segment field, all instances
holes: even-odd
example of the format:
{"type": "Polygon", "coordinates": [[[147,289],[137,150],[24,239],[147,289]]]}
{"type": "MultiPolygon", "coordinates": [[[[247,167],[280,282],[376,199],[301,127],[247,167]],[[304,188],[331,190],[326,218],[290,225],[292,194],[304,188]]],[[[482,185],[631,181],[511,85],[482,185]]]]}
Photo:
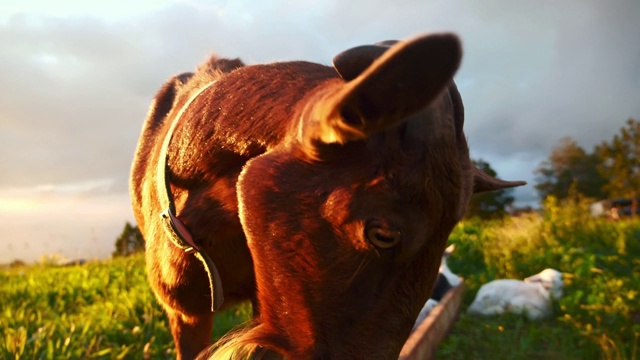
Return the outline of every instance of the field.
{"type": "MultiPolygon", "coordinates": [[[[640,220],[609,221],[589,218],[586,201],[576,199],[559,203],[551,198],[545,205],[545,213],[489,222],[465,221],[456,228],[450,239],[457,247],[449,263],[452,270],[465,278],[467,287],[461,313],[449,336],[441,343],[437,356],[444,359],[640,359],[640,220]],[[566,284],[565,295],[556,305],[554,317],[540,322],[532,322],[518,316],[494,318],[476,318],[463,313],[480,285],[495,278],[523,278],[547,267],[553,267],[565,273],[566,284]]],[[[143,255],[139,255],[69,267],[58,267],[47,265],[7,269],[0,272],[0,359],[161,359],[174,357],[167,321],[146,284],[143,255]]],[[[216,316],[215,338],[250,316],[250,306],[243,305],[216,316]]]]}
{"type": "Polygon", "coordinates": [[[467,222],[457,227],[449,240],[457,245],[454,255],[448,262],[453,271],[465,278],[467,287],[461,313],[449,336],[441,344],[438,355],[440,359],[640,359],[640,333],[640,220],[624,220],[615,222],[590,218],[587,201],[578,197],[561,203],[552,198],[547,201],[543,215],[534,215],[487,223],[467,222]],[[481,284],[496,278],[522,278],[537,273],[548,266],[564,272],[565,278],[565,294],[556,304],[554,318],[539,322],[531,322],[519,316],[492,318],[477,318],[464,313],[481,284]]]}
{"type": "MultiPolygon", "coordinates": [[[[143,253],[134,256],[70,267],[40,266],[12,269],[0,273],[0,337],[0,359],[169,359],[175,357],[167,320],[147,285],[143,253]]],[[[248,305],[230,309],[216,318],[215,338],[219,337],[234,326],[249,318],[251,309],[248,305]]]]}

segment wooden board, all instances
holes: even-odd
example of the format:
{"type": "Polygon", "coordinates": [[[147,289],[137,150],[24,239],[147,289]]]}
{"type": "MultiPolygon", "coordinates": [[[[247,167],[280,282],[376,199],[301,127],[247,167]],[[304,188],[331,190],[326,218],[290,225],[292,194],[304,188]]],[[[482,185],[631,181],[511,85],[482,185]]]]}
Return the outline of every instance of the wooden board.
{"type": "Polygon", "coordinates": [[[402,349],[399,358],[401,360],[417,360],[432,359],[439,343],[445,338],[449,331],[458,314],[460,307],[464,290],[464,282],[462,281],[460,285],[448,291],[445,295],[442,300],[427,316],[409,337],[402,349]]]}

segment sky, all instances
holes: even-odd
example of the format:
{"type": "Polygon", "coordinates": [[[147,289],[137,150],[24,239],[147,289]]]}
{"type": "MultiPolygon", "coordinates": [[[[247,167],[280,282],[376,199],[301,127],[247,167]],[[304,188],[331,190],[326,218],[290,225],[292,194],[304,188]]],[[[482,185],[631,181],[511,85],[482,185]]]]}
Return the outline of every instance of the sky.
{"type": "Polygon", "coordinates": [[[67,258],[107,258],[126,221],[133,222],[128,192],[128,175],[136,143],[149,103],[163,82],[174,74],[193,70],[213,53],[223,57],[239,57],[248,64],[293,60],[307,60],[329,65],[334,55],[351,47],[391,39],[404,39],[428,32],[453,32],[461,37],[464,53],[461,67],[455,78],[465,104],[467,134],[472,158],[488,161],[502,179],[528,181],[530,185],[516,189],[516,205],[536,204],[534,169],[547,158],[560,137],[571,136],[586,150],[612,137],[628,118],[640,119],[640,2],[636,0],[519,0],[432,0],[383,1],[379,0],[238,1],[170,0],[85,1],[3,0],[0,4],[0,214],[0,264],[17,258],[31,263],[45,254],[57,253],[67,258]]]}

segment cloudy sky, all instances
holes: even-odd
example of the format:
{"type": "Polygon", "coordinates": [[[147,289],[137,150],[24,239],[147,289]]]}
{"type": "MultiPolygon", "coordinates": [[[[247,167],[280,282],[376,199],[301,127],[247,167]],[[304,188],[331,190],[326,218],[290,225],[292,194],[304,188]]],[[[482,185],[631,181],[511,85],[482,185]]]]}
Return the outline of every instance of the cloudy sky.
{"type": "MultiPolygon", "coordinates": [[[[17,258],[33,262],[43,254],[59,253],[69,258],[107,257],[125,221],[133,221],[127,190],[127,177],[133,153],[147,107],[156,90],[172,74],[192,70],[213,52],[221,56],[241,57],[247,64],[298,59],[330,64],[333,55],[350,47],[390,39],[403,39],[423,32],[452,31],[460,35],[466,53],[456,79],[466,105],[466,130],[473,158],[484,158],[503,178],[533,181],[533,169],[546,158],[559,138],[570,135],[589,151],[598,142],[609,139],[629,117],[640,119],[640,3],[636,0],[605,1],[595,0],[487,0],[483,1],[425,0],[394,1],[368,0],[249,1],[161,0],[95,1],[3,0],[0,4],[0,214],[0,263],[17,258]]],[[[515,192],[520,205],[536,201],[532,185],[515,192]]]]}

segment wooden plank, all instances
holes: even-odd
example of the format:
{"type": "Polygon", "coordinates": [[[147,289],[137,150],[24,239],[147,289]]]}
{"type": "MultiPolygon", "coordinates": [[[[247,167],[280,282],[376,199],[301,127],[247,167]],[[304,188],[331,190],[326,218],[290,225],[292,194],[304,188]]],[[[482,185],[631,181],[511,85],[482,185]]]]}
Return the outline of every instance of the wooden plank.
{"type": "Polygon", "coordinates": [[[400,360],[417,360],[432,359],[439,344],[447,335],[458,314],[460,307],[464,290],[464,281],[463,283],[447,292],[440,303],[435,307],[409,337],[405,343],[399,357],[400,360]]]}

